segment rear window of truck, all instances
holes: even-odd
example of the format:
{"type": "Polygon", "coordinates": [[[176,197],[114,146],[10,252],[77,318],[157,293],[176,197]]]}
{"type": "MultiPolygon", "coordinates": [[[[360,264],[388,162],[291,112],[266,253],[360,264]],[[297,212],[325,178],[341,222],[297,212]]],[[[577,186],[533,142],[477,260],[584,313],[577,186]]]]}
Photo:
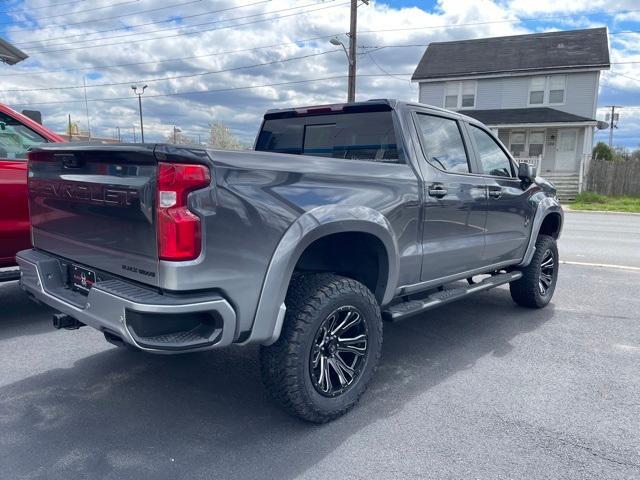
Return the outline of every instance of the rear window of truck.
{"type": "Polygon", "coordinates": [[[392,163],[402,163],[398,148],[391,111],[346,113],[266,119],[256,142],[256,150],[291,154],[392,163]]]}

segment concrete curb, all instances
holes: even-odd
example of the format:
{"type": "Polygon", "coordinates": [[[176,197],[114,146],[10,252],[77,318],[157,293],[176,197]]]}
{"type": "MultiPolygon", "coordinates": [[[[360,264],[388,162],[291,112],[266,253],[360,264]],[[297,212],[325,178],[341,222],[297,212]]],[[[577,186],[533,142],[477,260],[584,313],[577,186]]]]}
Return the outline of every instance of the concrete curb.
{"type": "Polygon", "coordinates": [[[593,213],[605,214],[618,215],[623,215],[640,216],[640,213],[634,212],[613,211],[593,210],[589,210],[573,209],[568,205],[561,205],[564,210],[568,212],[577,213],[588,213],[586,214],[593,213]]]}

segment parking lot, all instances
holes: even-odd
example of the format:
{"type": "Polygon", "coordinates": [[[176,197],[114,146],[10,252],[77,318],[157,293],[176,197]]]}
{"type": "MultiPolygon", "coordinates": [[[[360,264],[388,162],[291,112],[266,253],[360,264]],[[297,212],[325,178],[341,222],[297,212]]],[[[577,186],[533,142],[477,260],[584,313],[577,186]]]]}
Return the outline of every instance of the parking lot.
{"type": "Polygon", "coordinates": [[[2,478],[100,479],[321,478],[556,478],[640,478],[640,294],[640,216],[569,212],[560,246],[560,257],[576,264],[562,264],[557,292],[550,307],[536,312],[517,307],[510,299],[508,288],[502,287],[397,324],[385,324],[383,357],[375,380],[357,408],[332,424],[315,427],[290,417],[268,401],[259,378],[256,348],[238,348],[181,356],[155,356],[118,349],[105,342],[100,333],[88,328],[70,332],[51,329],[50,312],[29,302],[15,282],[0,286],[0,357],[0,461],[2,478]],[[586,264],[614,264],[633,268],[602,267],[586,264]]]}

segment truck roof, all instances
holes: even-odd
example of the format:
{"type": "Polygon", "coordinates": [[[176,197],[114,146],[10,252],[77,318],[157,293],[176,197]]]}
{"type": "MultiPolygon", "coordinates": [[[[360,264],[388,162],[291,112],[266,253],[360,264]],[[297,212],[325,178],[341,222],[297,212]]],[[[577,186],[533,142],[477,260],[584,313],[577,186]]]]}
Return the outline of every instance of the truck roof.
{"type": "Polygon", "coordinates": [[[460,113],[431,105],[424,104],[417,102],[410,102],[393,99],[369,99],[371,100],[349,103],[325,104],[287,108],[283,109],[271,109],[266,112],[264,116],[265,119],[288,118],[298,116],[319,115],[343,112],[356,112],[396,110],[405,107],[417,107],[439,113],[465,120],[470,123],[481,123],[477,120],[460,113]]]}

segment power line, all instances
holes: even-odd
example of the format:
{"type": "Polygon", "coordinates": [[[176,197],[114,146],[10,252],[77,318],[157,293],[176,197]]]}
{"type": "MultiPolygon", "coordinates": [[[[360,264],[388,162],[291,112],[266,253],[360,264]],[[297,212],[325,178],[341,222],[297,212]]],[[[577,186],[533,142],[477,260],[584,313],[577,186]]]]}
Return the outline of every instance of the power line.
{"type": "Polygon", "coordinates": [[[7,77],[43,75],[54,73],[63,73],[90,70],[99,70],[151,64],[155,64],[203,58],[214,56],[248,52],[291,45],[297,45],[317,40],[320,40],[334,37],[336,34],[329,35],[297,40],[250,48],[224,51],[207,54],[173,58],[162,60],[153,60],[142,62],[135,62],[120,64],[95,66],[53,70],[20,72],[22,73],[0,74],[0,77],[7,77]]]}
{"type": "Polygon", "coordinates": [[[260,63],[211,71],[165,77],[122,81],[118,82],[72,86],[54,87],[48,87],[29,89],[12,89],[0,90],[0,93],[16,93],[41,91],[64,90],[81,89],[88,88],[127,85],[134,83],[147,83],[188,78],[191,78],[208,75],[252,68],[263,66],[271,65],[320,56],[336,52],[341,52],[340,48],[316,53],[276,60],[260,63]]]}
{"type": "MultiPolygon", "coordinates": [[[[245,19],[260,16],[287,11],[295,10],[300,8],[311,7],[318,3],[314,1],[314,2],[303,5],[276,10],[236,17],[205,22],[199,24],[174,26],[170,27],[142,32],[135,32],[110,36],[87,41],[92,42],[93,42],[119,38],[150,34],[167,31],[174,31],[178,28],[193,28],[201,26],[210,25],[226,22],[245,19]]],[[[43,45],[39,47],[31,47],[34,48],[45,48],[70,45],[81,43],[85,44],[87,40],[76,40],[74,41],[48,45],[43,45]]],[[[140,39],[138,40],[131,40],[132,42],[143,41],[146,39],[140,39]]],[[[326,3],[331,3],[338,0],[330,0],[326,3]]],[[[263,3],[265,1],[247,5],[248,6],[254,5],[258,3],[263,3]]],[[[31,53],[40,53],[42,52],[37,50],[31,53]]],[[[54,50],[45,50],[48,51],[56,51],[54,50]]]]}
{"type": "MultiPolygon", "coordinates": [[[[128,0],[118,3],[111,4],[98,7],[94,7],[89,9],[76,11],[71,13],[76,14],[82,13],[91,12],[108,8],[135,3],[137,3],[141,0],[128,0]]],[[[45,17],[39,17],[26,20],[30,22],[37,21],[52,19],[52,18],[67,17],[69,16],[69,12],[64,13],[45,17]]],[[[0,25],[14,24],[17,21],[9,21],[7,22],[0,22],[0,25]]],[[[11,31],[10,29],[6,31],[11,31]]]]}
{"type": "Polygon", "coordinates": [[[365,52],[364,55],[367,55],[369,59],[373,62],[378,69],[388,76],[397,80],[400,80],[404,82],[406,81],[410,83],[411,83],[411,79],[409,79],[399,78],[390,73],[381,66],[378,63],[375,59],[372,54],[372,52],[365,52]]]}
{"type": "MultiPolygon", "coordinates": [[[[558,16],[552,16],[532,17],[519,19],[499,20],[480,22],[474,22],[458,24],[443,24],[435,26],[417,27],[411,27],[362,31],[357,32],[360,34],[366,34],[403,31],[433,29],[454,28],[492,24],[507,23],[519,23],[529,21],[564,18],[572,17],[576,15],[562,15],[558,16]]],[[[171,35],[163,35],[151,38],[136,39],[122,42],[116,42],[92,45],[87,48],[117,45],[128,43],[136,43],[161,39],[201,33],[257,23],[267,20],[259,20],[254,22],[209,29],[205,29],[193,32],[184,32],[171,35]]],[[[640,9],[633,10],[606,11],[594,12],[585,15],[612,15],[624,13],[630,13],[640,11],[640,9]]],[[[73,47],[69,48],[37,51],[31,53],[48,53],[68,51],[81,49],[86,47],[73,47]]],[[[127,36],[144,34],[176,29],[172,28],[170,29],[160,29],[148,32],[142,32],[135,34],[127,34],[127,36]]],[[[214,23],[220,23],[220,21],[215,22],[209,22],[183,27],[181,28],[192,28],[214,23]]],[[[122,37],[123,36],[110,36],[90,41],[99,41],[122,37]]],[[[294,15],[284,15],[273,19],[284,18],[294,15]]],[[[328,6],[317,9],[332,8],[336,6],[328,6]]],[[[292,8],[270,12],[273,13],[290,9],[292,8]]],[[[296,8],[305,8],[303,7],[293,7],[296,8]]],[[[337,0],[329,0],[333,2],[337,0]]]]}
{"type": "MultiPolygon", "coordinates": [[[[53,40],[66,39],[108,32],[123,30],[128,30],[139,27],[176,21],[176,17],[162,20],[109,29],[94,31],[89,33],[85,33],[55,37],[24,42],[14,42],[13,44],[17,46],[23,47],[29,44],[33,44],[42,43],[43,41],[48,42],[53,40]]],[[[196,14],[180,16],[180,20],[182,21],[186,19],[234,10],[265,3],[271,2],[271,0],[261,0],[256,2],[212,11],[208,11],[196,14]]],[[[26,48],[36,48],[41,47],[58,46],[54,44],[55,45],[36,45],[26,48]]],[[[100,38],[91,40],[92,41],[97,41],[101,40],[100,38]]],[[[141,32],[138,34],[149,33],[150,32],[141,32]]]]}
{"type": "MultiPolygon", "coordinates": [[[[571,18],[577,16],[574,14],[568,15],[559,15],[523,18],[515,19],[507,19],[490,21],[474,22],[463,24],[445,24],[420,27],[409,27],[390,29],[385,29],[364,31],[360,31],[359,34],[401,31],[422,30],[447,28],[469,26],[473,26],[504,23],[518,23],[530,21],[549,20],[565,18],[571,18]]],[[[583,16],[606,15],[607,16],[628,13],[640,12],[640,9],[634,9],[630,10],[612,10],[580,14],[583,16]]],[[[624,33],[635,33],[630,31],[624,33]]]]}
{"type": "MultiPolygon", "coordinates": [[[[340,33],[335,33],[327,35],[314,37],[256,47],[241,49],[217,52],[206,54],[172,58],[168,59],[107,65],[101,65],[62,69],[29,71],[17,73],[0,74],[0,78],[7,77],[34,76],[55,73],[64,73],[80,71],[93,70],[91,71],[134,66],[174,62],[203,58],[214,56],[248,52],[271,48],[275,48],[283,46],[296,45],[313,41],[326,39],[334,37],[340,33]]],[[[430,44],[425,44],[392,45],[372,46],[359,46],[359,48],[377,50],[389,48],[425,47],[430,44]]],[[[610,62],[611,65],[634,64],[640,64],[640,60],[634,61],[610,62]]],[[[619,32],[611,32],[614,34],[619,32]]]]}
{"type": "MultiPolygon", "coordinates": [[[[67,5],[85,2],[87,0],[74,0],[70,1],[60,3],[50,4],[41,6],[29,7],[28,9],[29,11],[42,9],[67,5]]],[[[16,9],[12,10],[1,11],[0,14],[7,14],[25,12],[25,9],[16,9]]]]}
{"type": "MultiPolygon", "coordinates": [[[[37,54],[70,51],[89,48],[97,48],[101,47],[125,44],[138,43],[177,37],[233,28],[260,23],[277,20],[284,18],[311,13],[326,9],[339,7],[348,4],[348,2],[334,5],[328,5],[313,9],[262,19],[231,25],[201,30],[193,32],[184,32],[171,35],[166,35],[150,38],[138,39],[115,42],[92,45],[87,45],[76,47],[60,49],[46,50],[31,52],[37,54]]],[[[294,8],[303,8],[311,5],[311,3],[301,7],[294,7],[281,10],[280,11],[290,10],[294,8]]],[[[215,23],[219,23],[219,21],[214,22],[207,22],[208,24],[215,23]]],[[[338,0],[328,0],[334,2],[338,0]]],[[[272,13],[279,11],[267,12],[272,13]]]]}
{"type": "MultiPolygon", "coordinates": [[[[103,17],[71,23],[63,24],[50,24],[34,28],[27,29],[23,28],[9,29],[3,31],[7,32],[18,32],[39,31],[59,27],[66,27],[89,23],[93,23],[121,18],[168,9],[201,2],[205,0],[189,0],[187,1],[165,6],[133,12],[107,17],[103,17]]],[[[67,12],[66,16],[70,15],[67,12]]],[[[113,4],[109,6],[114,6],[113,4]]]]}
{"type": "MultiPolygon", "coordinates": [[[[145,98],[155,98],[177,96],[205,94],[247,90],[261,88],[290,85],[315,82],[335,80],[348,78],[347,74],[328,77],[282,82],[266,84],[218,89],[211,89],[195,91],[178,92],[149,95],[145,98]]],[[[84,103],[84,100],[69,100],[65,101],[52,101],[40,102],[18,103],[12,104],[15,106],[45,105],[79,103],[84,103]]],[[[105,102],[125,100],[131,100],[131,96],[125,97],[111,97],[92,99],[86,100],[89,102],[105,102]]],[[[374,74],[359,74],[358,77],[385,77],[388,75],[374,74]]],[[[411,76],[411,73],[391,73],[392,75],[401,76],[411,76]]]]}

